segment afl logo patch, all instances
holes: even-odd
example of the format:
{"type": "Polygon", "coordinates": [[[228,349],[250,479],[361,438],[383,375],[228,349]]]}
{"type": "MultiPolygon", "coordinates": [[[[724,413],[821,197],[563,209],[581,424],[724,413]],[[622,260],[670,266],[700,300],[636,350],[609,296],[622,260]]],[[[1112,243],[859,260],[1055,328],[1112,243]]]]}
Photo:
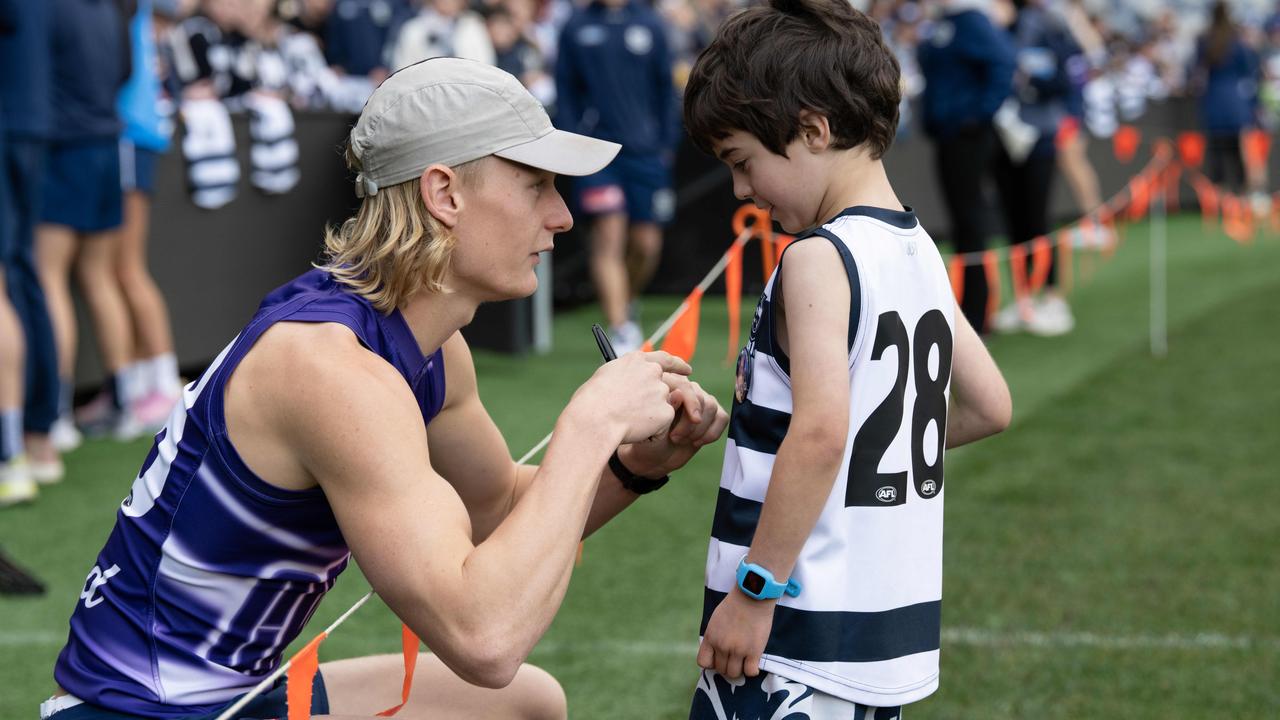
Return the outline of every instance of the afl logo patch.
{"type": "Polygon", "coordinates": [[[652,33],[648,27],[638,25],[634,25],[627,28],[624,34],[624,43],[629,51],[636,55],[644,55],[649,53],[653,45],[653,38],[652,33]]]}
{"type": "Polygon", "coordinates": [[[920,489],[920,494],[926,497],[930,497],[936,494],[937,490],[937,486],[934,480],[930,479],[922,483],[920,489]]]}
{"type": "Polygon", "coordinates": [[[741,350],[738,358],[735,377],[734,395],[737,402],[741,403],[745,402],[750,388],[753,360],[753,347],[749,344],[741,350]]]}
{"type": "Polygon", "coordinates": [[[891,503],[895,501],[897,496],[897,490],[892,486],[884,486],[876,490],[875,497],[883,503],[891,503]]]}

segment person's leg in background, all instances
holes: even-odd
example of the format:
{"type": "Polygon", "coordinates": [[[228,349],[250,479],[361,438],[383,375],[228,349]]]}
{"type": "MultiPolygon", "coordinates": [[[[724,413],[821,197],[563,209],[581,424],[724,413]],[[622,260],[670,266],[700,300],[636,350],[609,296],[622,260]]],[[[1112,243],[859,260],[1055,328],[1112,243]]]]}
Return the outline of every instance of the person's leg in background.
{"type": "MultiPolygon", "coordinates": [[[[985,250],[987,245],[986,206],[981,182],[988,172],[994,135],[989,125],[965,131],[953,138],[938,140],[935,145],[936,169],[950,220],[952,243],[957,253],[977,253],[985,250]]],[[[985,270],[982,262],[967,262],[964,271],[961,310],[979,335],[987,332],[987,307],[989,292],[985,270]]]]}
{"type": "MultiPolygon", "coordinates": [[[[73,377],[77,338],[76,318],[69,283],[71,270],[75,260],[77,245],[75,230],[65,225],[42,222],[35,228],[35,260],[56,347],[56,372],[58,380],[58,408],[59,422],[70,422],[74,389],[73,377]]],[[[52,452],[45,459],[50,462],[59,462],[57,451],[51,447],[52,452]]]]}
{"type": "MultiPolygon", "coordinates": [[[[1047,151],[1031,154],[1023,165],[1021,175],[1025,193],[1021,224],[1019,232],[1024,242],[1048,235],[1050,228],[1050,201],[1057,164],[1056,156],[1051,147],[1047,151]]],[[[1070,332],[1074,327],[1074,318],[1064,293],[1058,282],[1058,253],[1050,251],[1048,273],[1043,291],[1035,300],[1033,315],[1027,329],[1034,334],[1045,336],[1059,336],[1070,332]]],[[[1031,247],[1028,245],[1028,274],[1033,266],[1031,247]]]]}
{"type": "Polygon", "coordinates": [[[670,170],[666,162],[657,157],[625,158],[617,167],[623,177],[628,218],[631,223],[628,233],[629,241],[626,256],[629,292],[628,297],[628,314],[633,322],[639,324],[638,299],[652,279],[659,265],[663,243],[663,227],[673,219],[675,205],[670,170]]]}
{"type": "Polygon", "coordinates": [[[132,360],[134,349],[132,322],[117,274],[117,266],[122,244],[123,198],[120,181],[119,142],[114,138],[107,141],[96,141],[86,150],[83,172],[91,176],[92,186],[86,186],[85,215],[82,219],[79,253],[75,268],[76,278],[92,321],[105,377],[102,391],[96,399],[76,412],[77,423],[92,435],[113,435],[120,440],[132,440],[143,433],[129,409],[137,394],[124,371],[132,360]]]}
{"type": "MultiPolygon", "coordinates": [[[[5,147],[3,171],[7,174],[13,203],[14,235],[13,249],[5,268],[9,296],[22,324],[26,348],[25,367],[24,443],[32,476],[39,482],[55,482],[61,478],[61,465],[51,432],[58,415],[59,382],[56,342],[35,259],[35,228],[40,216],[47,147],[43,140],[9,137],[5,147]]],[[[74,434],[74,428],[69,422],[65,424],[74,434]]]]}
{"type": "MultiPolygon", "coordinates": [[[[0,173],[0,507],[34,499],[39,491],[24,460],[22,417],[25,350],[25,342],[20,321],[10,302],[4,275],[15,246],[14,200],[10,191],[7,173],[0,173]]],[[[0,158],[5,156],[3,136],[0,132],[0,158]]]]}
{"type": "Polygon", "coordinates": [[[641,329],[627,317],[627,306],[630,295],[626,255],[628,218],[626,212],[626,199],[622,184],[609,167],[601,172],[578,181],[578,201],[583,213],[591,217],[590,266],[591,275],[604,316],[610,328],[610,338],[615,350],[620,354],[638,349],[643,341],[641,329]]]}
{"type": "Polygon", "coordinates": [[[119,250],[116,260],[116,274],[131,321],[135,350],[127,372],[138,396],[134,406],[134,416],[145,428],[158,430],[181,391],[167,305],[147,267],[147,242],[149,234],[150,198],[156,154],[122,140],[122,184],[124,191],[123,223],[119,231],[119,250]]]}

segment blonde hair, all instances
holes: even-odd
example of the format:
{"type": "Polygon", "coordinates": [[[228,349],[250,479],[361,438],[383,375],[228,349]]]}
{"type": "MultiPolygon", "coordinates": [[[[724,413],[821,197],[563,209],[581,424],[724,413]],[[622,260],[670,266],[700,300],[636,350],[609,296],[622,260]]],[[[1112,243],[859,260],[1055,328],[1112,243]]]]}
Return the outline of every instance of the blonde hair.
{"type": "MultiPolygon", "coordinates": [[[[380,312],[389,313],[420,290],[435,293],[447,292],[444,282],[457,238],[427,210],[421,198],[419,178],[414,179],[381,189],[376,194],[365,197],[355,215],[338,225],[325,227],[324,262],[315,266],[330,273],[334,280],[366,299],[380,312]]],[[[464,185],[472,186],[475,182],[477,160],[454,167],[455,172],[464,185]]],[[[361,164],[348,145],[345,155],[348,167],[357,173],[361,164]]]]}

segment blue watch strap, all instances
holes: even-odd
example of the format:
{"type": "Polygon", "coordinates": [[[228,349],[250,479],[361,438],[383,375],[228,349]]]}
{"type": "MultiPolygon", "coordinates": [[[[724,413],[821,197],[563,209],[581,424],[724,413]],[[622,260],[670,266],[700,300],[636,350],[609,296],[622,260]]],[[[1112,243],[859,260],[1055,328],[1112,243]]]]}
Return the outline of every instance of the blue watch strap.
{"type": "Polygon", "coordinates": [[[793,578],[784,583],[777,581],[769,570],[759,565],[752,563],[748,563],[744,554],[738,565],[736,575],[736,583],[740,590],[748,596],[758,600],[775,599],[784,596],[797,597],[802,589],[801,584],[793,578]],[[763,583],[751,583],[762,585],[757,591],[748,587],[747,581],[750,575],[756,575],[763,583]]]}

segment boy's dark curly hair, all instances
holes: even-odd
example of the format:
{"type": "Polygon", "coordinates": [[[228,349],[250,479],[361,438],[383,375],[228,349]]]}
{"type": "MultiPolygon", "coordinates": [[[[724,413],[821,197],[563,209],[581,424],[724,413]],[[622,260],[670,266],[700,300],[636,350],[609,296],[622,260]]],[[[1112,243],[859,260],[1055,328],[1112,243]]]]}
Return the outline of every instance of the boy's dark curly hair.
{"type": "Polygon", "coordinates": [[[799,133],[799,113],[807,108],[827,117],[836,149],[845,149],[867,144],[872,159],[880,159],[890,146],[897,129],[901,93],[899,64],[885,42],[878,24],[844,0],[772,0],[766,5],[749,8],[732,16],[720,29],[711,45],[701,53],[692,71],[685,91],[684,122],[696,146],[709,153],[714,142],[737,130],[750,133],[774,154],[785,156],[785,148],[799,133]]]}

